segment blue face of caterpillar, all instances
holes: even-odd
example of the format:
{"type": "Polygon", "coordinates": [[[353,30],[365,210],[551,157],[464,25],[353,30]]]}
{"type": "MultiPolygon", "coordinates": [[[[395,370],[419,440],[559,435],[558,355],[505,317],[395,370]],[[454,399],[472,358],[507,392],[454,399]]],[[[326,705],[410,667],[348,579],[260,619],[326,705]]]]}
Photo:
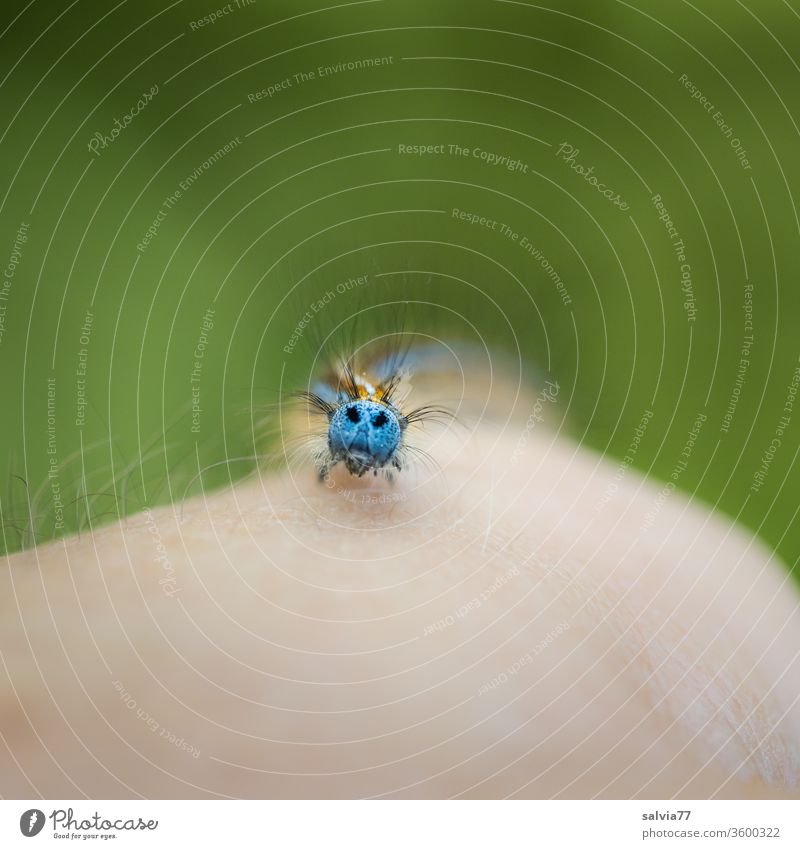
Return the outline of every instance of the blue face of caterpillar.
{"type": "Polygon", "coordinates": [[[328,434],[328,444],[333,462],[343,461],[351,474],[362,475],[369,470],[376,471],[391,462],[396,465],[396,453],[400,444],[401,426],[397,416],[387,405],[373,401],[362,399],[343,402],[330,419],[328,434]]]}

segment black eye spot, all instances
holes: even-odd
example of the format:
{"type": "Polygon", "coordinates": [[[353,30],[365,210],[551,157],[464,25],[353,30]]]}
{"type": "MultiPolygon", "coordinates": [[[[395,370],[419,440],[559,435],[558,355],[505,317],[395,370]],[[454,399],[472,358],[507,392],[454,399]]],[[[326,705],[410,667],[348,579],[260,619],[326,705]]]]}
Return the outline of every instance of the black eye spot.
{"type": "Polygon", "coordinates": [[[387,415],[383,412],[379,412],[373,420],[373,425],[379,428],[383,426],[387,423],[388,419],[387,415]]]}
{"type": "Polygon", "coordinates": [[[356,406],[352,406],[347,409],[346,413],[347,417],[350,421],[354,423],[358,423],[361,417],[358,409],[356,406]]]}

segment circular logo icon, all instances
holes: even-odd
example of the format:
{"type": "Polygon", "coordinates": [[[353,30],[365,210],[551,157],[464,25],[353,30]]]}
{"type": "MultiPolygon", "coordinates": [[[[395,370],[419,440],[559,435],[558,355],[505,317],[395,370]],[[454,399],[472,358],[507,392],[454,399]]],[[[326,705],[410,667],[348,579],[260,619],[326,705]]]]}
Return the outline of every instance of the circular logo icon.
{"type": "Polygon", "coordinates": [[[20,818],[20,829],[22,834],[28,837],[32,837],[39,834],[45,823],[45,817],[44,812],[36,808],[25,811],[20,818]]]}

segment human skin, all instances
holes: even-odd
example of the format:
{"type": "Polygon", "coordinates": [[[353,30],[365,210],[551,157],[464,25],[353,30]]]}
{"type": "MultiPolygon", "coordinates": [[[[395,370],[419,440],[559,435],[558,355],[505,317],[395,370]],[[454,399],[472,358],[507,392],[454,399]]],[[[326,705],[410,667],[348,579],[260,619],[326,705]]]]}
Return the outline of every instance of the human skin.
{"type": "Polygon", "coordinates": [[[393,486],[375,478],[354,479],[338,466],[328,485],[318,483],[312,467],[263,477],[10,557],[0,584],[0,732],[0,793],[6,797],[295,797],[796,798],[800,768],[800,621],[797,592],[785,569],[764,547],[727,521],[674,491],[649,523],[660,487],[610,463],[537,424],[520,442],[520,424],[483,419],[474,427],[450,429],[430,439],[439,467],[406,470],[393,486]]]}

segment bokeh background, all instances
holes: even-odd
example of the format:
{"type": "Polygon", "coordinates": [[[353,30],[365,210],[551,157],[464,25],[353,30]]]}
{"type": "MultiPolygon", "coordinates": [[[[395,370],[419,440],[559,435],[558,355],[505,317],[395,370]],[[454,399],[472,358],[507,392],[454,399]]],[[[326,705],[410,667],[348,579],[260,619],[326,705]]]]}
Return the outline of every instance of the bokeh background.
{"type": "Polygon", "coordinates": [[[291,345],[292,333],[311,304],[333,291],[337,317],[373,301],[427,300],[439,331],[476,332],[497,350],[521,351],[531,381],[546,373],[560,382],[559,400],[571,437],[621,464],[675,485],[753,529],[794,569],[800,554],[800,435],[798,310],[800,57],[800,15],[784,0],[655,3],[368,0],[364,2],[111,2],[5,2],[1,35],[0,340],[4,405],[0,472],[3,549],[13,551],[245,476],[256,466],[255,413],[306,379],[313,352],[308,344],[291,345]]]}

